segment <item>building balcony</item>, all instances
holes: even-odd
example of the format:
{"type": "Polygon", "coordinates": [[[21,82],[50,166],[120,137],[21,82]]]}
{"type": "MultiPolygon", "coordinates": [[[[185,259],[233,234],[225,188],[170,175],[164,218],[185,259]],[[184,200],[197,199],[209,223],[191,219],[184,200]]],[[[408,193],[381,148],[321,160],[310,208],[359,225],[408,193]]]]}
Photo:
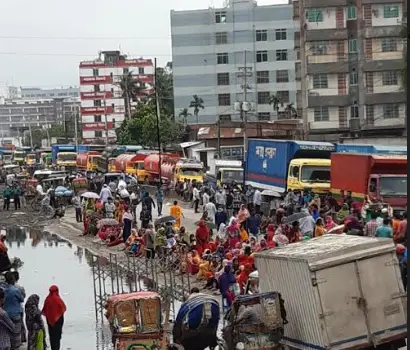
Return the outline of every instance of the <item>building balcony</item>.
{"type": "Polygon", "coordinates": [[[365,94],[365,104],[367,105],[388,104],[396,103],[398,104],[402,103],[406,103],[406,93],[403,91],[398,91],[400,92],[382,93],[365,94]]]}
{"type": "Polygon", "coordinates": [[[348,6],[348,0],[332,0],[330,4],[328,0],[305,0],[305,7],[308,8],[313,8],[326,7],[333,6],[331,7],[342,6],[348,6]]]}
{"type": "Polygon", "coordinates": [[[399,25],[395,26],[386,26],[370,27],[366,27],[365,30],[365,38],[375,38],[396,37],[400,37],[401,35],[402,27],[399,25]]]}
{"type": "Polygon", "coordinates": [[[387,71],[402,70],[404,67],[404,61],[401,59],[388,59],[384,60],[374,60],[365,62],[363,66],[363,70],[366,72],[378,72],[387,71]]]}
{"type": "Polygon", "coordinates": [[[363,0],[361,1],[362,5],[369,4],[375,5],[378,4],[387,4],[391,3],[392,4],[396,4],[400,2],[401,1],[393,0],[363,0]]]}
{"type": "Polygon", "coordinates": [[[308,104],[309,108],[319,107],[324,106],[332,106],[336,107],[343,106],[347,106],[351,104],[351,97],[348,95],[319,95],[309,94],[308,97],[308,104]]]}
{"type": "Polygon", "coordinates": [[[347,40],[348,38],[348,32],[346,28],[341,28],[335,29],[337,28],[333,29],[320,29],[315,30],[311,29],[306,30],[306,41],[328,41],[347,40]]]}
{"type": "Polygon", "coordinates": [[[346,61],[338,61],[337,62],[319,63],[315,63],[307,64],[307,74],[311,75],[312,74],[319,74],[325,72],[328,74],[347,73],[349,72],[349,67],[346,61]]]}

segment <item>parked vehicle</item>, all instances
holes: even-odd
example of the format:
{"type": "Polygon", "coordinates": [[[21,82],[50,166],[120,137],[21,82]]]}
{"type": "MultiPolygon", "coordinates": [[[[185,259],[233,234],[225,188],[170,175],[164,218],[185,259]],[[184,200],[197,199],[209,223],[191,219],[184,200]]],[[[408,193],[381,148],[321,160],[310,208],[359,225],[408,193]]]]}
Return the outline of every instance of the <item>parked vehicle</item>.
{"type": "Polygon", "coordinates": [[[330,188],[330,154],[335,151],[335,147],[332,143],[320,142],[298,141],[272,140],[249,139],[245,173],[246,179],[246,183],[258,188],[271,190],[283,193],[286,189],[291,190],[302,190],[309,187],[314,193],[327,193],[330,188]]]}
{"type": "Polygon", "coordinates": [[[101,154],[95,151],[89,151],[91,152],[79,153],[76,157],[76,165],[78,170],[81,171],[96,171],[97,169],[97,163],[96,158],[99,158],[100,155],[101,154]]]}
{"type": "Polygon", "coordinates": [[[372,155],[343,153],[334,153],[331,157],[331,192],[335,198],[341,195],[342,190],[346,194],[347,191],[351,191],[357,207],[361,207],[367,195],[372,202],[380,202],[389,204],[395,210],[405,210],[407,203],[407,156],[372,155]]]}
{"type": "Polygon", "coordinates": [[[336,144],[336,152],[343,153],[353,153],[374,154],[378,154],[399,155],[407,155],[407,146],[391,146],[379,145],[357,144],[336,144]]]}
{"type": "Polygon", "coordinates": [[[285,300],[289,323],[285,327],[285,335],[281,342],[290,348],[304,350],[321,349],[336,350],[359,349],[397,349],[406,345],[405,340],[407,336],[407,296],[404,291],[396,251],[392,240],[355,236],[330,234],[255,254],[255,263],[259,273],[259,286],[262,293],[274,289],[281,293],[285,300]]]}

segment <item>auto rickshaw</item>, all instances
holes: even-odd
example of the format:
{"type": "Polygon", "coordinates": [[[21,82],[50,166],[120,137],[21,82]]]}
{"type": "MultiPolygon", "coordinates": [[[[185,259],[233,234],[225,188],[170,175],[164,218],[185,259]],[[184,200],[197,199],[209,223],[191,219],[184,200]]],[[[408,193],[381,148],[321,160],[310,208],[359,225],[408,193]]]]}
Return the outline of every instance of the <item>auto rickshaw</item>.
{"type": "Polygon", "coordinates": [[[106,316],[109,322],[112,335],[114,350],[121,350],[138,349],[147,350],[158,349],[168,345],[168,341],[164,332],[162,322],[162,308],[160,295],[154,292],[134,292],[110,296],[107,301],[106,306],[106,316]]]}
{"type": "Polygon", "coordinates": [[[264,349],[269,350],[279,349],[281,347],[280,342],[284,334],[284,326],[287,322],[286,317],[286,313],[283,300],[279,292],[270,292],[266,293],[259,293],[251,295],[243,295],[236,298],[225,317],[227,324],[222,331],[223,338],[220,342],[219,346],[225,350],[245,349],[250,350],[264,349]]]}

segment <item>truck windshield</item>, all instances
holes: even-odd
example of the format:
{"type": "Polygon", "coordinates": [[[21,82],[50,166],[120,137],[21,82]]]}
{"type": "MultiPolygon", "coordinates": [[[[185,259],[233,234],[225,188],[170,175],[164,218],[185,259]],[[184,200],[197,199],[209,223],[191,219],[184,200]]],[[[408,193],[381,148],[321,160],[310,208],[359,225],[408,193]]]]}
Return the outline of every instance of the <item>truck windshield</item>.
{"type": "Polygon", "coordinates": [[[14,158],[17,158],[21,159],[19,158],[24,158],[24,154],[25,156],[24,152],[15,152],[14,154],[14,158]]]}
{"type": "Polygon", "coordinates": [[[302,166],[301,175],[301,181],[304,182],[330,182],[330,167],[328,166],[316,166],[312,165],[312,166],[308,165],[310,166],[302,166]]]}
{"type": "Polygon", "coordinates": [[[143,162],[138,162],[134,163],[134,164],[133,168],[137,170],[144,170],[144,162],[142,161],[143,162]]]}
{"type": "Polygon", "coordinates": [[[407,178],[408,177],[405,176],[401,177],[381,177],[380,180],[380,195],[385,196],[395,196],[393,195],[406,196],[407,194],[407,178]]]}
{"type": "Polygon", "coordinates": [[[243,170],[239,170],[239,169],[237,170],[223,170],[222,173],[222,182],[231,182],[233,181],[238,182],[242,182],[243,180],[243,170]]]}
{"type": "Polygon", "coordinates": [[[181,168],[181,172],[183,176],[200,176],[202,171],[201,169],[195,168],[181,168]]]}
{"type": "Polygon", "coordinates": [[[27,159],[34,160],[36,159],[36,155],[32,154],[28,154],[30,155],[27,155],[27,159]]]}
{"type": "Polygon", "coordinates": [[[58,154],[57,159],[61,161],[76,161],[77,154],[76,156],[75,152],[74,154],[58,154]]]}

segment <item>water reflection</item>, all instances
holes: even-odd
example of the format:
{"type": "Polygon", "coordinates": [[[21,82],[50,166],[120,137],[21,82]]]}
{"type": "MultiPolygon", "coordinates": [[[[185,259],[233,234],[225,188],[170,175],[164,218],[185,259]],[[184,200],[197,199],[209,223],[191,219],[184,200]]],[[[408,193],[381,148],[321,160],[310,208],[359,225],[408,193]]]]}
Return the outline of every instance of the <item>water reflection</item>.
{"type": "Polygon", "coordinates": [[[110,334],[107,324],[96,323],[96,318],[92,271],[91,264],[93,257],[88,251],[76,246],[54,234],[44,231],[37,227],[16,227],[7,230],[6,243],[9,248],[9,254],[20,258],[24,264],[20,270],[21,284],[25,287],[27,295],[36,293],[41,297],[40,306],[48,293],[49,286],[55,284],[59,286],[62,297],[67,305],[67,311],[62,342],[62,349],[80,350],[89,349],[106,350],[110,349],[110,334]]]}

